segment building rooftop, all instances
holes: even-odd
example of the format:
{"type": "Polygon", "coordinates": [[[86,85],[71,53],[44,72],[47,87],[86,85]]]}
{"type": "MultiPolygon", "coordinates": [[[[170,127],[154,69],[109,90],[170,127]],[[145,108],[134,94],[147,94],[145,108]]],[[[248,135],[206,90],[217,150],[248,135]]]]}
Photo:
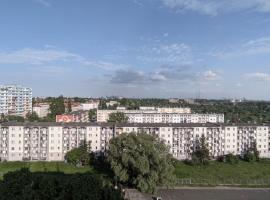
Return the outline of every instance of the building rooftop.
{"type": "Polygon", "coordinates": [[[258,126],[270,126],[270,124],[250,124],[244,123],[238,124],[230,123],[232,124],[218,123],[115,123],[95,122],[71,122],[67,123],[63,122],[5,122],[1,124],[0,124],[2,127],[7,126],[24,126],[33,127],[38,126],[43,127],[54,126],[75,127],[93,126],[116,127],[150,127],[148,128],[154,127],[152,128],[159,127],[186,127],[184,128],[193,127],[211,127],[242,126],[247,126],[251,127],[258,126]]]}

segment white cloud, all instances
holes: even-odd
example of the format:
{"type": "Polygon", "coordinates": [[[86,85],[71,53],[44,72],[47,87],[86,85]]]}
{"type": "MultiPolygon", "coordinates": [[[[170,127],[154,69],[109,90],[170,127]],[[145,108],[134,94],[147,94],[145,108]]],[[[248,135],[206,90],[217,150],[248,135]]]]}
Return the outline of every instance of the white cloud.
{"type": "Polygon", "coordinates": [[[266,54],[270,53],[270,37],[261,37],[263,38],[253,39],[255,40],[250,40],[238,46],[235,46],[232,48],[220,51],[218,50],[219,51],[209,53],[210,56],[212,56],[220,58],[227,58],[243,56],[249,56],[261,54],[266,54]]]}
{"type": "Polygon", "coordinates": [[[207,15],[216,15],[224,13],[241,11],[245,10],[249,10],[259,12],[270,12],[270,1],[268,0],[161,0],[162,3],[166,6],[170,8],[175,9],[181,12],[188,11],[192,11],[207,15]]]}
{"type": "Polygon", "coordinates": [[[51,5],[48,1],[44,0],[33,0],[36,2],[46,7],[50,7],[51,5]]]}
{"type": "Polygon", "coordinates": [[[187,65],[192,63],[192,58],[191,47],[186,44],[182,43],[163,44],[157,43],[157,44],[145,46],[141,49],[140,50],[140,56],[138,56],[138,59],[144,61],[142,62],[151,63],[155,62],[154,63],[162,65],[164,64],[171,65],[180,65],[187,64],[187,65]]]}
{"type": "Polygon", "coordinates": [[[56,47],[52,46],[48,47],[46,44],[46,48],[40,49],[27,48],[21,49],[20,50],[0,52],[0,64],[17,64],[40,65],[54,64],[54,66],[56,62],[67,63],[74,63],[72,62],[79,64],[83,66],[87,66],[100,68],[106,70],[112,70],[124,68],[128,67],[128,66],[111,63],[104,61],[91,60],[87,59],[80,55],[73,53],[69,52],[65,50],[56,49],[56,47]]]}
{"type": "Polygon", "coordinates": [[[209,81],[217,80],[219,77],[219,75],[211,70],[209,70],[204,72],[203,71],[202,77],[204,80],[209,81]]]}
{"type": "Polygon", "coordinates": [[[270,74],[266,73],[256,72],[257,73],[252,73],[246,74],[243,76],[249,80],[262,81],[270,81],[270,74]]]}
{"type": "Polygon", "coordinates": [[[0,52],[0,63],[21,64],[32,64],[37,65],[53,61],[62,61],[79,60],[82,58],[81,57],[75,54],[70,53],[66,51],[61,50],[47,49],[37,49],[25,48],[23,49],[14,51],[6,52],[0,52]]]}

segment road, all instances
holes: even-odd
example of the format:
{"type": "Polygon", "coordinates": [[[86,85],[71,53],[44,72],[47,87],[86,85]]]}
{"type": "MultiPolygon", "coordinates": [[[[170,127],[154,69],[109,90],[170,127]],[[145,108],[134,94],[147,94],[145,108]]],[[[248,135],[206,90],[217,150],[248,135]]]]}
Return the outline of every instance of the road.
{"type": "MultiPolygon", "coordinates": [[[[235,188],[182,188],[180,189],[159,189],[158,192],[157,196],[161,196],[163,200],[266,200],[270,199],[270,189],[257,189],[255,188],[251,189],[235,188]]],[[[153,195],[143,194],[138,198],[130,199],[132,200],[153,200],[153,195]]]]}

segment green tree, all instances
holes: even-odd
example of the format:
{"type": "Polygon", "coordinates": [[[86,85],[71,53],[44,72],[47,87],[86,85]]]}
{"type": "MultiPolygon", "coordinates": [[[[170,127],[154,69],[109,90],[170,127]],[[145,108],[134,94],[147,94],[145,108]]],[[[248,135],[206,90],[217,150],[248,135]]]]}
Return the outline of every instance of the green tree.
{"type": "Polygon", "coordinates": [[[110,140],[108,155],[108,161],[115,176],[115,181],[130,186],[134,187],[144,192],[155,192],[156,187],[157,185],[168,186],[174,183],[175,178],[173,173],[174,171],[173,160],[166,145],[162,142],[158,141],[158,139],[149,135],[142,133],[137,135],[134,133],[126,134],[124,133],[117,137],[110,140]]]}
{"type": "Polygon", "coordinates": [[[78,166],[88,165],[90,161],[90,154],[88,150],[89,149],[88,145],[84,142],[80,147],[72,149],[71,151],[67,152],[67,155],[66,153],[65,158],[67,162],[77,166],[80,165],[78,166]]]}
{"type": "Polygon", "coordinates": [[[255,142],[254,141],[251,145],[251,147],[247,149],[245,153],[243,158],[245,161],[252,162],[259,161],[260,157],[259,159],[259,151],[257,149],[257,143],[255,142]]]}
{"type": "Polygon", "coordinates": [[[39,118],[36,112],[31,112],[33,113],[29,112],[26,114],[26,119],[31,122],[39,121],[39,118]]]}
{"type": "Polygon", "coordinates": [[[24,118],[20,116],[10,115],[11,116],[7,116],[7,121],[12,121],[23,122],[26,120],[24,118]]]}
{"type": "Polygon", "coordinates": [[[97,109],[91,109],[89,112],[89,119],[91,122],[95,122],[97,119],[97,109]]]}
{"type": "Polygon", "coordinates": [[[70,100],[68,102],[68,111],[69,113],[72,112],[72,104],[70,100]]]}
{"type": "Polygon", "coordinates": [[[63,96],[59,96],[61,97],[56,98],[51,101],[50,108],[49,107],[50,111],[50,116],[54,118],[55,118],[56,115],[59,115],[65,113],[65,107],[64,100],[63,96]]]}
{"type": "Polygon", "coordinates": [[[195,150],[192,154],[192,160],[193,164],[201,164],[205,165],[208,164],[210,159],[209,150],[207,146],[206,139],[204,135],[202,135],[202,137],[198,140],[196,142],[195,150]]]}
{"type": "Polygon", "coordinates": [[[127,122],[128,121],[128,117],[122,112],[117,112],[115,113],[111,113],[109,116],[108,122],[123,123],[127,122]]]}

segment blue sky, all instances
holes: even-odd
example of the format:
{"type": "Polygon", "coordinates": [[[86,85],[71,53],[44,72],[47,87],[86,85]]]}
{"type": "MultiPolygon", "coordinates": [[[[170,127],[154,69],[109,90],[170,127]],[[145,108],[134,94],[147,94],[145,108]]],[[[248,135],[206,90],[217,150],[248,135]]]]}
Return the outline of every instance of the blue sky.
{"type": "Polygon", "coordinates": [[[68,96],[90,96],[94,97],[115,95],[129,97],[172,97],[185,98],[189,97],[216,98],[227,98],[270,99],[270,0],[0,0],[0,84],[18,84],[32,87],[34,96],[57,96],[61,94],[68,96]]]}

